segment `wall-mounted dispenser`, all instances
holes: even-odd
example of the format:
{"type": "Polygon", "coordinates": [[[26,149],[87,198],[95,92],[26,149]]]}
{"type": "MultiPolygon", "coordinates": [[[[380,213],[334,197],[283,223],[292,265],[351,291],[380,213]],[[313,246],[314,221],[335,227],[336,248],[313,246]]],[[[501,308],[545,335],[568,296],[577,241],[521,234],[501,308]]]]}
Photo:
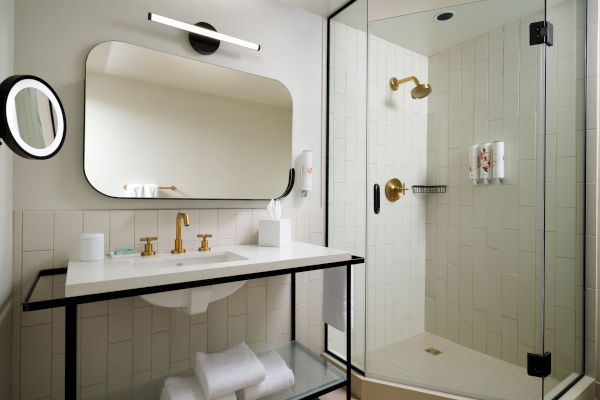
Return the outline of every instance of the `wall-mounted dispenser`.
{"type": "Polygon", "coordinates": [[[505,146],[504,142],[497,141],[497,142],[474,145],[470,146],[468,150],[469,154],[468,177],[474,185],[478,185],[479,183],[488,184],[495,178],[498,184],[503,183],[505,177],[504,158],[505,146]]]}
{"type": "Polygon", "coordinates": [[[302,153],[302,164],[301,168],[302,172],[301,177],[301,197],[307,197],[309,192],[312,190],[313,158],[313,152],[310,150],[304,150],[302,153]]]}

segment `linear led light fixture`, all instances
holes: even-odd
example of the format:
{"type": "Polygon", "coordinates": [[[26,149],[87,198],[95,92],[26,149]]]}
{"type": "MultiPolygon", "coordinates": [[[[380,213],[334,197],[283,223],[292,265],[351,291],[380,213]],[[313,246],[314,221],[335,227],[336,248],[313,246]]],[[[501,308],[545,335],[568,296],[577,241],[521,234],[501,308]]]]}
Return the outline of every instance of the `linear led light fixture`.
{"type": "Polygon", "coordinates": [[[190,33],[190,41],[195,50],[203,54],[211,54],[215,52],[219,46],[221,40],[226,42],[257,51],[262,47],[258,44],[254,43],[220,33],[208,23],[203,22],[193,25],[149,12],[148,15],[148,20],[186,31],[190,33]]]}

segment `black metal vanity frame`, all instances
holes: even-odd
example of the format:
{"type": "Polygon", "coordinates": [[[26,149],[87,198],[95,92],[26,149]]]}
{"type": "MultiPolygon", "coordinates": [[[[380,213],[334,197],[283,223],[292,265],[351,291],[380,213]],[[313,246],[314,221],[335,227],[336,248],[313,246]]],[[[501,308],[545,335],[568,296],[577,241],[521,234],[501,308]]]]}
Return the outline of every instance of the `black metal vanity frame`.
{"type": "MultiPolygon", "coordinates": [[[[346,266],[346,287],[347,293],[351,293],[351,270],[353,265],[365,263],[364,258],[352,256],[350,260],[285,269],[217,278],[169,284],[93,294],[36,301],[30,301],[40,279],[44,277],[67,274],[67,268],[45,269],[39,271],[28,292],[22,304],[23,312],[65,307],[65,400],[75,400],[77,396],[77,306],[82,304],[163,292],[260,278],[291,274],[291,341],[296,341],[295,300],[296,295],[295,284],[295,277],[296,273],[346,266]]],[[[340,388],[346,387],[347,399],[351,400],[351,336],[346,332],[346,349],[348,357],[345,362],[346,370],[346,381],[334,384],[299,399],[300,400],[315,398],[340,388]]],[[[351,301],[346,301],[346,326],[351,326],[351,301]]]]}

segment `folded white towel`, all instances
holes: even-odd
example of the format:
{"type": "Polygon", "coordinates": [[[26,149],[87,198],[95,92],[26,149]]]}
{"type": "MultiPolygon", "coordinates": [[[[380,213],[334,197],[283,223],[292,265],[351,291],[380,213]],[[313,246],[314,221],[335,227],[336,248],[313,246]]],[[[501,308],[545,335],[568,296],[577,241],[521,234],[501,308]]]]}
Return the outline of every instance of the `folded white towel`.
{"type": "MultiPolygon", "coordinates": [[[[161,393],[160,400],[207,400],[195,376],[189,377],[171,377],[166,379],[161,393]]],[[[225,396],[221,397],[215,400],[236,400],[235,393],[231,393],[225,396]]]]}
{"type": "MultiPolygon", "coordinates": [[[[343,332],[346,332],[346,304],[348,297],[346,291],[346,267],[326,268],[323,274],[323,318],[324,322],[343,332]]],[[[351,306],[352,304],[352,292],[350,295],[351,306]]]]}
{"type": "Polygon", "coordinates": [[[213,400],[225,395],[247,387],[256,385],[265,379],[265,368],[253,351],[243,342],[238,345],[222,352],[207,354],[199,352],[196,355],[195,373],[206,397],[206,400],[213,400]]]}
{"type": "Polygon", "coordinates": [[[276,351],[272,350],[259,356],[259,361],[263,364],[266,371],[266,376],[264,380],[258,384],[244,389],[237,392],[237,396],[238,400],[255,400],[287,389],[294,385],[294,375],[292,371],[287,365],[280,355],[276,351]]]}

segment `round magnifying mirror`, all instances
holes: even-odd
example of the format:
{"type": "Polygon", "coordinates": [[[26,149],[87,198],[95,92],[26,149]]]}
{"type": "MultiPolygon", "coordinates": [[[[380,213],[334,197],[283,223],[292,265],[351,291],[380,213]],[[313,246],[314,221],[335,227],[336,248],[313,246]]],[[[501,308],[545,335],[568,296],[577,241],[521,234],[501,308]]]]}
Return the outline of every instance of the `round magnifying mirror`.
{"type": "Polygon", "coordinates": [[[0,127],[2,138],[13,151],[23,157],[34,159],[46,159],[55,155],[63,145],[66,131],[66,121],[63,107],[55,91],[44,81],[38,77],[26,75],[8,77],[0,86],[0,102],[4,111],[0,120],[0,127]]]}

